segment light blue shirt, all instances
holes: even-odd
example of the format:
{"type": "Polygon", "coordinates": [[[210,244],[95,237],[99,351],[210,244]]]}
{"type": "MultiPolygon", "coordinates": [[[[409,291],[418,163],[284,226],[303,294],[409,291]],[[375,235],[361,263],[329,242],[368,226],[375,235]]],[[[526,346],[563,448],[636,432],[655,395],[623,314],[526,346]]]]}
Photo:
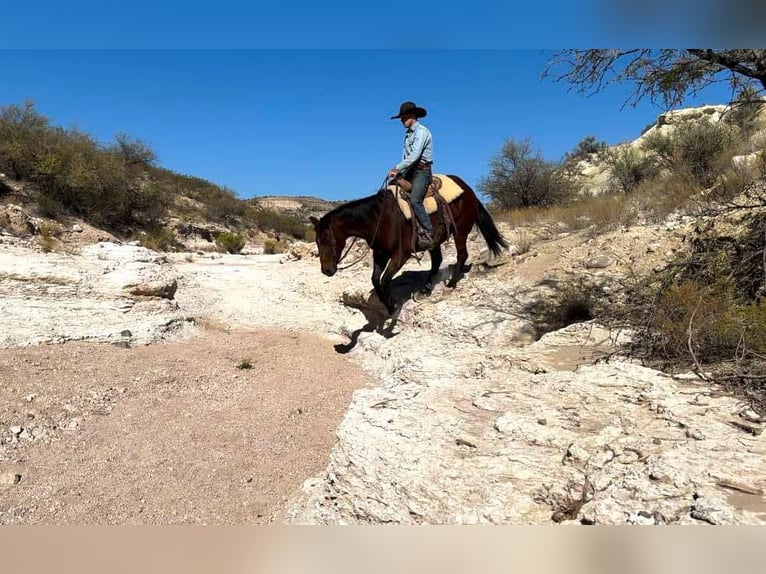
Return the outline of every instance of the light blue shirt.
{"type": "Polygon", "coordinates": [[[433,162],[433,151],[432,136],[429,130],[419,122],[415,122],[412,127],[408,128],[404,141],[403,152],[403,159],[394,168],[401,173],[405,171],[420,160],[427,162],[433,162]]]}

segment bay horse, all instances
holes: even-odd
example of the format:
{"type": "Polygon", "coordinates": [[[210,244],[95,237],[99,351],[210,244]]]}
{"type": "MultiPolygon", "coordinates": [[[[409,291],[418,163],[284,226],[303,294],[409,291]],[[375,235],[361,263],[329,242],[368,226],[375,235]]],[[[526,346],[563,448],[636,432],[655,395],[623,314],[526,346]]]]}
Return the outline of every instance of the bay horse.
{"type": "MultiPolygon", "coordinates": [[[[322,273],[329,277],[336,273],[346,241],[351,237],[357,237],[366,241],[373,254],[373,267],[372,282],[375,292],[390,314],[396,311],[395,304],[391,297],[391,280],[413,253],[412,248],[413,224],[405,219],[394,195],[391,191],[383,187],[374,195],[346,203],[330,211],[320,218],[309,217],[315,229],[322,273]]],[[[469,185],[456,175],[446,175],[463,190],[449,205],[454,223],[454,239],[457,251],[457,263],[446,287],[454,288],[462,275],[468,255],[466,241],[473,226],[477,225],[491,252],[497,257],[508,244],[498,230],[491,216],[469,185]]],[[[431,261],[431,268],[423,289],[424,293],[430,293],[443,259],[441,246],[449,237],[449,222],[442,222],[438,211],[430,216],[434,231],[433,248],[429,250],[431,261]]]]}

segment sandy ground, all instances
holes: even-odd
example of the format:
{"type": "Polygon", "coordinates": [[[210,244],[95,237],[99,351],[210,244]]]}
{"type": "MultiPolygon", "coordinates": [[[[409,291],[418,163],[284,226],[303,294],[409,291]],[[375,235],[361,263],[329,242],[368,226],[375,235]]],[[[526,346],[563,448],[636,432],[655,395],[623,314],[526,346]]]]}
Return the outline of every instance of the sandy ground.
{"type": "Polygon", "coordinates": [[[192,340],[129,348],[93,343],[46,345],[0,351],[0,428],[12,428],[6,459],[0,468],[0,523],[53,524],[157,524],[190,523],[216,524],[264,522],[305,478],[323,468],[335,439],[334,432],[354,390],[368,381],[360,368],[334,352],[326,340],[307,334],[281,331],[235,332],[212,330],[192,340]],[[245,360],[252,365],[251,369],[238,368],[245,360]]]}

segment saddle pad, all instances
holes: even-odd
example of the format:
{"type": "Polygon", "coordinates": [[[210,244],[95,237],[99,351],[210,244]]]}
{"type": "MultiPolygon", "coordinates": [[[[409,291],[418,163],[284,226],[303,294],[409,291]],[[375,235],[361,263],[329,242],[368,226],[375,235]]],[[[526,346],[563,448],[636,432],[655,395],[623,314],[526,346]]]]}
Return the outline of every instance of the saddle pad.
{"type": "MultiPolygon", "coordinates": [[[[450,203],[462,194],[463,190],[459,185],[446,175],[438,174],[434,174],[432,178],[439,178],[442,183],[439,193],[445,199],[447,203],[450,203]]],[[[427,195],[424,201],[424,206],[427,214],[431,214],[436,212],[438,208],[436,201],[431,195],[427,195]]],[[[397,197],[399,206],[406,220],[411,220],[412,214],[409,204],[402,197],[397,197]]],[[[388,190],[396,196],[396,186],[388,186],[388,190]]]]}

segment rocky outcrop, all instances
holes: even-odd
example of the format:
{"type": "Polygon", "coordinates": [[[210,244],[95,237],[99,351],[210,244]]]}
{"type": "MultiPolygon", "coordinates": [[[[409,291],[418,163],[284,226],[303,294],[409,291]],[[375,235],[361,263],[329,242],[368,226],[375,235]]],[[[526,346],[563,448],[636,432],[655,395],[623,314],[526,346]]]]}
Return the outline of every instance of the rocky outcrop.
{"type": "MultiPolygon", "coordinates": [[[[691,122],[710,122],[729,121],[733,108],[725,105],[709,105],[669,111],[658,116],[657,120],[647,127],[639,137],[631,141],[611,146],[612,151],[627,148],[632,149],[639,153],[645,153],[643,148],[647,139],[657,134],[668,135],[691,122]]],[[[612,189],[612,171],[608,163],[604,160],[603,153],[595,153],[570,168],[570,174],[578,186],[580,194],[589,195],[599,195],[612,189]]],[[[751,169],[756,165],[756,154],[747,154],[734,160],[736,166],[751,169]]],[[[753,141],[751,148],[755,150],[762,149],[764,136],[760,129],[750,137],[753,141]]],[[[754,126],[766,126],[766,105],[762,110],[753,117],[754,126]]]]}
{"type": "Polygon", "coordinates": [[[50,253],[43,256],[32,242],[12,237],[2,237],[0,244],[0,313],[4,318],[4,327],[0,333],[0,346],[7,347],[25,344],[74,340],[127,341],[123,332],[131,332],[128,342],[147,343],[162,339],[183,324],[185,317],[172,300],[178,284],[177,274],[166,258],[142,247],[103,242],[83,248],[79,253],[50,253]]]}

